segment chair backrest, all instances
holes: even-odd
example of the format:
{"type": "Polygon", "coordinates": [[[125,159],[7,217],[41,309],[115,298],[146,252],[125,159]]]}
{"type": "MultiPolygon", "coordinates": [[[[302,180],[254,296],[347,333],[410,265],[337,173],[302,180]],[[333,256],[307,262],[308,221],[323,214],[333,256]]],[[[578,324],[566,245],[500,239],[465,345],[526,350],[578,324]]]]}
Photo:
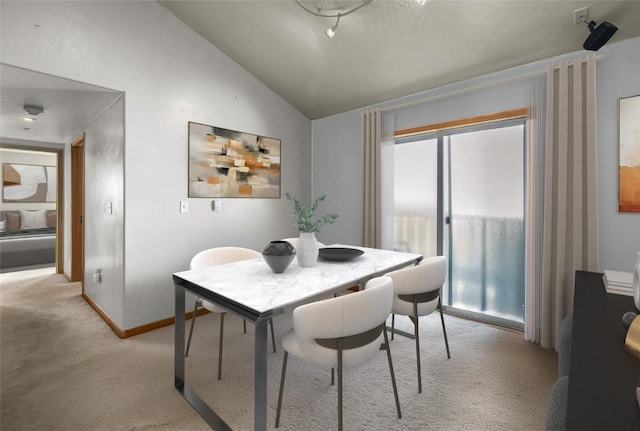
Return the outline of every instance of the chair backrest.
{"type": "Polygon", "coordinates": [[[375,356],[383,340],[382,328],[391,311],[393,286],[391,278],[383,276],[371,279],[366,285],[363,291],[315,302],[297,307],[293,313],[294,332],[300,348],[308,359],[322,366],[337,368],[337,350],[332,344],[332,339],[343,338],[343,367],[352,367],[360,365],[375,356]]]}
{"type": "MultiPolygon", "coordinates": [[[[283,241],[286,241],[289,242],[295,249],[297,245],[298,238],[284,238],[283,241]]],[[[322,243],[318,241],[316,241],[318,245],[318,247],[325,247],[325,244],[322,243]]]]}
{"type": "Polygon", "coordinates": [[[218,265],[256,258],[260,258],[261,254],[255,250],[239,247],[217,247],[204,250],[196,254],[192,259],[190,265],[190,269],[205,268],[203,267],[218,265]]]}
{"type": "Polygon", "coordinates": [[[413,295],[417,295],[417,308],[418,316],[423,316],[431,313],[437,309],[440,294],[440,290],[444,283],[447,269],[445,256],[433,256],[422,260],[418,265],[404,268],[384,274],[393,279],[394,291],[393,300],[392,313],[403,315],[413,315],[414,311],[413,304],[413,295]]]}

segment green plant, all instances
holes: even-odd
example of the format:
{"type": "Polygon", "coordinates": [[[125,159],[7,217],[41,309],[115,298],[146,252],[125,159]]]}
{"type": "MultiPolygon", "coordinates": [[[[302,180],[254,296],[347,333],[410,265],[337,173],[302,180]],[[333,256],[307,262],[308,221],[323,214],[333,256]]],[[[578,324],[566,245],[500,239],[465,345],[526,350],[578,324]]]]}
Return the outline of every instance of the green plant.
{"type": "Polygon", "coordinates": [[[311,206],[307,207],[301,204],[299,200],[289,192],[285,192],[284,195],[288,200],[292,200],[294,204],[294,213],[293,215],[297,220],[295,224],[300,232],[319,232],[321,227],[327,224],[331,224],[338,218],[338,214],[327,214],[314,220],[314,214],[319,205],[320,202],[325,200],[326,195],[323,195],[314,200],[311,206]]]}

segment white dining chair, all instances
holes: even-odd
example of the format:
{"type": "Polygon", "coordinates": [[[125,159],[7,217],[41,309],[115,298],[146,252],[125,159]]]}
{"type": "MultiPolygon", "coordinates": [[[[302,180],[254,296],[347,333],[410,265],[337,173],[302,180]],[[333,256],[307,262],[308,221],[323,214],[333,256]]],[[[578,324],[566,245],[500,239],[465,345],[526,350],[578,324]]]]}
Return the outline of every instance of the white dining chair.
{"type": "Polygon", "coordinates": [[[386,350],[398,417],[402,418],[385,322],[391,310],[393,290],[392,281],[390,277],[378,277],[370,280],[362,291],[348,295],[323,300],[297,307],[293,312],[293,329],[282,338],[284,354],[275,425],[279,425],[288,355],[291,354],[305,361],[333,369],[337,369],[338,381],[338,429],[343,430],[343,384],[342,380],[343,368],[356,367],[365,363],[374,357],[380,349],[386,350]]]}
{"type": "Polygon", "coordinates": [[[392,310],[392,340],[395,329],[395,314],[408,316],[414,325],[414,333],[416,348],[418,383],[418,393],[422,393],[421,367],[419,333],[419,317],[429,315],[439,308],[447,355],[450,360],[450,354],[446,330],[441,303],[441,289],[445,281],[447,268],[445,256],[435,256],[424,259],[417,265],[400,269],[385,274],[393,279],[394,292],[392,310]]]}
{"type": "MultiPolygon", "coordinates": [[[[204,250],[196,254],[192,259],[190,263],[190,268],[195,269],[224,264],[261,257],[260,253],[252,249],[237,247],[217,247],[204,250]]],[[[218,380],[221,380],[221,372],[224,326],[224,319],[227,311],[213,303],[196,296],[188,338],[185,356],[188,356],[198,307],[202,307],[210,312],[220,314],[219,352],[218,355],[218,380]]],[[[276,351],[275,339],[272,319],[269,321],[271,332],[273,351],[276,351]]],[[[243,328],[245,334],[246,332],[246,321],[243,320],[243,328]]]]}

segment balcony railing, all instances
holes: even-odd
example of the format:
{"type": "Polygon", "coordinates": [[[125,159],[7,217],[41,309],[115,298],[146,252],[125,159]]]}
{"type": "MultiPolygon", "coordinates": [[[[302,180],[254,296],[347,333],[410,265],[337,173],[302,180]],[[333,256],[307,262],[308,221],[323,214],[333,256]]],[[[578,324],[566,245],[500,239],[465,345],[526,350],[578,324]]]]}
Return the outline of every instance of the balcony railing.
{"type": "MultiPolygon", "coordinates": [[[[520,218],[494,217],[453,214],[450,225],[451,233],[450,240],[445,231],[445,253],[450,263],[450,269],[443,293],[443,304],[457,308],[482,313],[517,322],[524,322],[524,220],[520,218]]],[[[436,255],[436,219],[435,210],[410,210],[405,209],[396,211],[394,223],[395,248],[399,250],[420,253],[426,256],[436,255]]]]}

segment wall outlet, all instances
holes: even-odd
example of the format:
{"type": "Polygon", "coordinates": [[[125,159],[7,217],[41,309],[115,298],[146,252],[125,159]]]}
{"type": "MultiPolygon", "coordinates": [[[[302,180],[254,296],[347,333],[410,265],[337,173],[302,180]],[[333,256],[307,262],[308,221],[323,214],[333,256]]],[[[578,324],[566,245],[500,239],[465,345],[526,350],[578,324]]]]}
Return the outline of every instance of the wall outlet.
{"type": "Polygon", "coordinates": [[[98,268],[94,274],[93,275],[93,281],[96,283],[101,283],[102,279],[101,274],[101,269],[98,268]]]}
{"type": "Polygon", "coordinates": [[[188,201],[180,201],[180,213],[187,213],[189,212],[188,201]]]}

